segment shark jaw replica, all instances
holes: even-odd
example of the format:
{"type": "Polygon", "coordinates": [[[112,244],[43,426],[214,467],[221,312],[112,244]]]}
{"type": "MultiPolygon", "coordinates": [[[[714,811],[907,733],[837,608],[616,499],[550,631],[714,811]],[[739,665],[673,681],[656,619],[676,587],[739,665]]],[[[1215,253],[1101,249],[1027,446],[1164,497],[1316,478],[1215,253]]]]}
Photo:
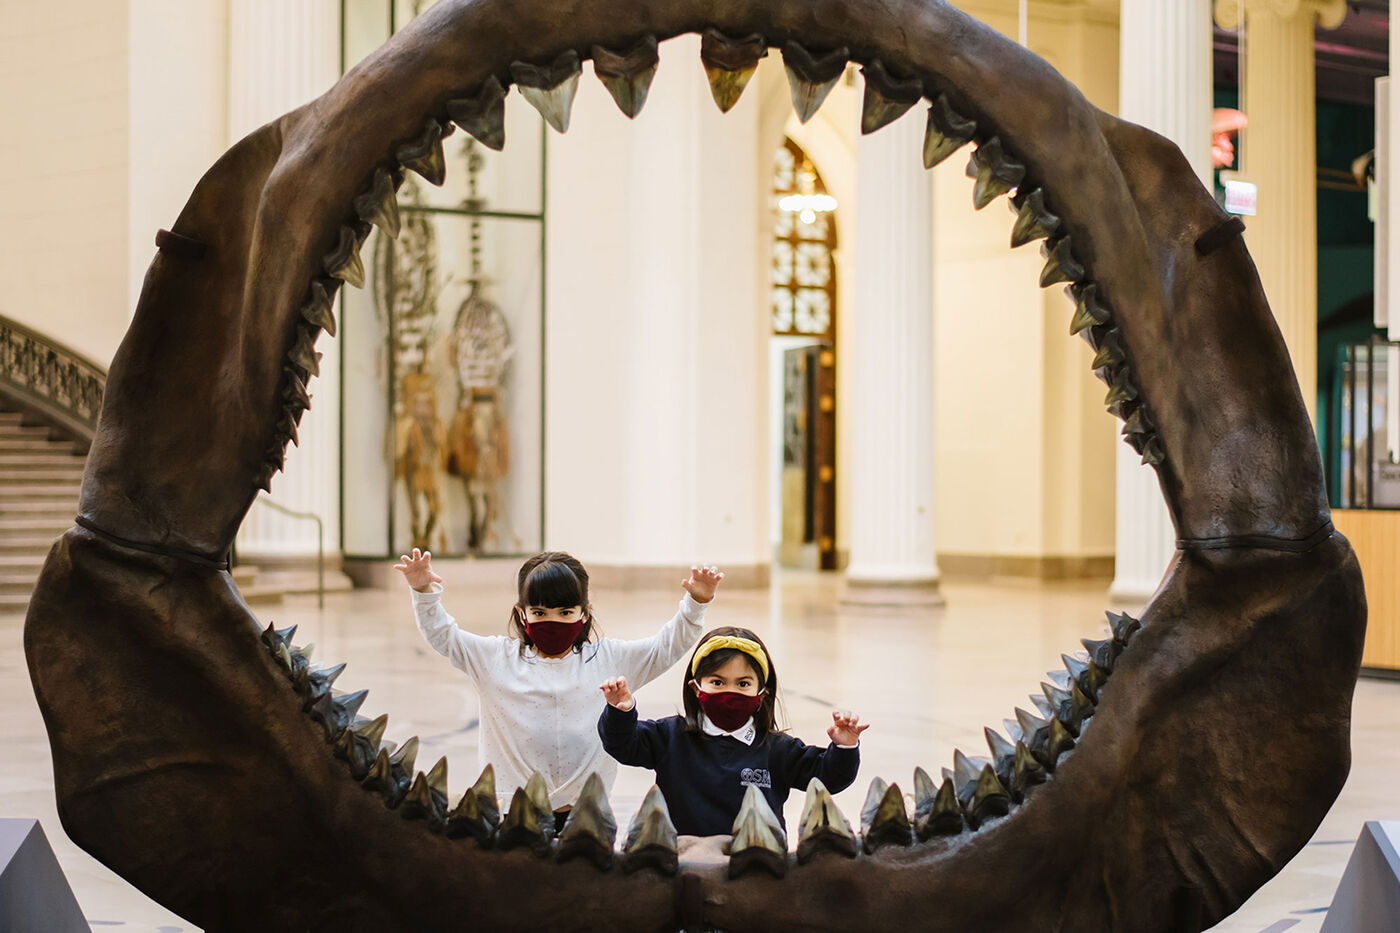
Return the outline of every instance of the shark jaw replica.
{"type": "Polygon", "coordinates": [[[132,326],[114,360],[75,526],[54,546],[30,606],[24,638],[30,671],[51,740],[60,817],[71,838],[153,898],[208,930],[673,930],[707,923],[727,930],[1174,931],[1209,926],[1235,909],[1305,845],[1342,786],[1349,767],[1349,717],[1366,612],[1357,560],[1330,524],[1317,449],[1283,342],[1241,238],[1170,142],[1095,109],[1044,61],[939,0],[442,0],[315,101],[244,138],[201,181],[150,268],[132,326]],[[658,793],[650,796],[614,848],[617,822],[595,780],[557,840],[535,780],[499,814],[490,769],[460,797],[449,793],[446,763],[415,771],[416,740],[385,742],[385,720],[357,716],[365,695],[331,689],[341,669],[314,670],[286,633],[262,627],[241,600],[222,561],[257,490],[270,482],[306,408],[318,334],[334,335],[333,297],[341,282],[362,283],[358,247],[373,226],[397,233],[394,193],[406,170],[442,182],[442,138],[455,124],[496,149],[504,144],[502,96],[512,82],[558,130],[565,129],[583,57],[629,116],[642,108],[662,39],[698,32],[716,103],[728,110],[768,48],[780,49],[800,117],[812,114],[849,60],[865,67],[867,132],[928,100],[927,165],[971,144],[976,207],[1008,194],[1018,215],[1013,244],[1044,240],[1044,285],[1066,283],[1076,305],[1070,329],[1087,339],[1126,438],[1158,471],[1180,544],[1175,560],[1141,620],[1111,614],[1113,638],[1087,642],[1044,687],[1045,702],[989,735],[986,758],[959,755],[945,774],[915,773],[912,816],[898,787],[874,783],[856,833],[820,786],[810,789],[794,854],[759,798],[744,805],[730,855],[678,861],[674,830],[658,793]]]}

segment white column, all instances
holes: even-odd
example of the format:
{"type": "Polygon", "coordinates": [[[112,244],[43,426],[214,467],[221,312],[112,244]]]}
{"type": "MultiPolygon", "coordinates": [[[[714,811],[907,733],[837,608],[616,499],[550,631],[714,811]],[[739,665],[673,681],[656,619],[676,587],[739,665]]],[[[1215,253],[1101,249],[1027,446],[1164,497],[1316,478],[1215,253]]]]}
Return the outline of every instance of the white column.
{"type": "MultiPolygon", "coordinates": [[[[1120,116],[1160,133],[1177,143],[1205,185],[1212,183],[1210,140],[1212,69],[1212,39],[1210,0],[1122,0],[1120,27],[1120,116]]],[[[1117,446],[1115,576],[1109,595],[1119,601],[1146,600],[1156,589],[1175,550],[1175,536],[1156,475],[1129,446],[1120,442],[1117,446]]]]}
{"type": "MultiPolygon", "coordinates": [[[[339,3],[335,0],[229,0],[229,71],[228,138],[232,144],[262,125],[324,93],[339,77],[339,3]]],[[[316,344],[322,354],[321,373],[309,386],[314,401],[300,428],[300,447],[289,446],[285,471],[273,479],[271,499],[286,508],[320,515],[325,525],[325,546],[328,553],[337,552],[339,536],[339,352],[334,340],[323,333],[316,344]]],[[[255,502],[239,533],[238,546],[243,558],[270,557],[305,558],[316,553],[317,534],[314,522],[290,518],[255,502]]]]}
{"type": "Polygon", "coordinates": [[[852,396],[848,426],[851,447],[850,492],[850,561],[845,575],[849,585],[862,586],[910,586],[937,589],[939,578],[934,537],[932,230],[932,180],[921,162],[925,110],[916,107],[895,123],[860,140],[857,151],[856,255],[854,299],[849,330],[851,349],[844,382],[852,396]]]}

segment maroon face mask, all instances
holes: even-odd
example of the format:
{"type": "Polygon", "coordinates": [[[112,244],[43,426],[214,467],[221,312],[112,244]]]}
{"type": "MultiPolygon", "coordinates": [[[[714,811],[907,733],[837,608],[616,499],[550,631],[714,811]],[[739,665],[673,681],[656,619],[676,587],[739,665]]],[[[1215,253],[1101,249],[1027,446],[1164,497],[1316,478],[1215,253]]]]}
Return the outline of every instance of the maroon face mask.
{"type": "Polygon", "coordinates": [[[545,621],[534,622],[524,621],[526,633],[542,655],[559,655],[569,650],[580,635],[585,624],[585,620],[581,619],[570,623],[545,621]]]}
{"type": "Polygon", "coordinates": [[[717,726],[728,733],[741,727],[760,707],[764,698],[762,693],[752,696],[730,691],[722,692],[708,692],[696,689],[696,694],[703,713],[717,726]]]}

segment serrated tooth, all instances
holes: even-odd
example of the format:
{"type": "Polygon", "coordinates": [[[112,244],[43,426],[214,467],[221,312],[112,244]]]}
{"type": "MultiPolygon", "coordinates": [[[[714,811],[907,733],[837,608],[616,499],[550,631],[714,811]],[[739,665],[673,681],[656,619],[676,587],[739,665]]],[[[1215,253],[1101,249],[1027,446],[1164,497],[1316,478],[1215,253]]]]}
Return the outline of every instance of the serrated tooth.
{"type": "Polygon", "coordinates": [[[343,225],[340,229],[337,245],[329,252],[325,254],[322,260],[322,268],[328,275],[341,280],[357,288],[364,287],[364,268],[359,255],[359,240],[356,231],[348,225],[343,225]]]}
{"type": "Polygon", "coordinates": [[[1025,742],[1017,742],[1011,782],[1008,786],[1012,798],[1018,803],[1024,800],[1025,796],[1037,785],[1044,782],[1047,773],[1025,742]]]}
{"type": "Polygon", "coordinates": [[[916,78],[898,79],[890,75],[881,60],[877,58],[861,68],[861,72],[865,80],[861,127],[862,134],[870,134],[893,122],[909,110],[922,97],[922,82],[916,78]]]}
{"type": "Polygon", "coordinates": [[[1090,658],[1103,673],[1105,677],[1112,672],[1113,667],[1121,648],[1113,639],[1093,640],[1087,639],[1080,639],[1090,658]]]}
{"type": "Polygon", "coordinates": [[[620,864],[624,872],[629,873],[645,867],[653,867],[667,875],[675,875],[678,869],[677,842],[678,837],[663,795],[657,785],[652,785],[630,825],[620,864]]]}
{"type": "Polygon", "coordinates": [[[1120,645],[1126,647],[1133,637],[1141,628],[1141,622],[1126,613],[1115,613],[1107,610],[1106,614],[1112,632],[1114,641],[1120,645]]]}
{"type": "Polygon", "coordinates": [[[980,763],[976,764],[959,749],[955,749],[953,775],[961,797],[965,787],[969,797],[971,792],[971,786],[975,786],[981,767],[980,763]]]}
{"type": "Polygon", "coordinates": [[[1109,326],[1112,322],[1111,309],[1100,300],[1097,283],[1085,282],[1066,286],[1065,293],[1077,306],[1071,322],[1070,333],[1076,335],[1096,327],[1109,326]]]}
{"type": "Polygon", "coordinates": [[[912,830],[902,795],[897,784],[888,785],[878,776],[871,784],[861,815],[863,846],[868,855],[887,845],[907,846],[912,844],[912,830]]]}
{"type": "Polygon", "coordinates": [[[405,819],[425,819],[434,831],[441,831],[445,826],[447,815],[446,794],[434,786],[430,777],[419,771],[411,783],[410,788],[398,808],[401,816],[405,819]]]}
{"type": "Polygon", "coordinates": [[[976,780],[970,804],[965,808],[969,826],[975,830],[989,819],[1008,814],[1010,806],[1010,794],[995,773],[991,765],[985,765],[976,780]]]}
{"type": "Polygon", "coordinates": [[[441,186],[446,178],[446,162],[442,144],[442,140],[450,134],[451,126],[444,127],[434,119],[428,118],[418,138],[402,145],[395,151],[395,157],[400,165],[417,173],[432,185],[441,186]]]}
{"type": "Polygon", "coordinates": [[[923,144],[923,163],[926,169],[931,169],[945,160],[964,145],[971,142],[976,131],[976,124],[973,120],[963,117],[954,110],[944,94],[940,94],[931,104],[928,115],[928,122],[923,144]]]}
{"type": "Polygon", "coordinates": [[[849,50],[845,47],[818,54],[814,54],[795,41],[788,41],[783,45],[782,55],[790,89],[793,106],[800,123],[806,123],[813,116],[843,73],[849,57],[849,50]]]}
{"type": "Polygon", "coordinates": [[[291,410],[284,410],[278,422],[276,430],[279,436],[290,441],[295,445],[299,446],[299,438],[296,418],[291,410]]]}
{"type": "Polygon", "coordinates": [[[446,107],[449,118],[457,125],[488,148],[498,151],[503,150],[505,144],[504,105],[506,89],[495,75],[487,77],[475,95],[448,101],[446,107]]]}
{"type": "Polygon", "coordinates": [[[987,742],[994,766],[998,768],[998,775],[1004,779],[1009,778],[1011,767],[1015,752],[1015,743],[1007,739],[988,727],[984,727],[984,736],[987,742]]]}
{"type": "Polygon", "coordinates": [[[1087,272],[1083,265],[1078,262],[1073,255],[1071,237],[1067,235],[1042,244],[1042,255],[1047,260],[1040,277],[1040,286],[1044,288],[1060,282],[1078,282],[1085,278],[1087,272]]]}
{"type": "Polygon", "coordinates": [[[294,625],[280,630],[275,628],[275,623],[270,623],[268,627],[260,636],[260,640],[270,651],[275,652],[278,645],[289,647],[298,626],[294,625]]]}
{"type": "Polygon", "coordinates": [[[950,777],[945,777],[928,806],[927,816],[919,821],[916,828],[918,841],[924,842],[936,836],[945,836],[956,835],[962,832],[965,826],[965,816],[964,811],[957,798],[954,782],[950,777]]]}
{"type": "Polygon", "coordinates": [[[554,831],[554,818],[543,776],[535,771],[528,780],[525,787],[516,789],[508,811],[500,825],[498,833],[498,847],[504,850],[520,846],[530,847],[537,855],[547,854],[554,831]]]}
{"type": "Polygon", "coordinates": [[[730,38],[713,29],[706,29],[702,35],[701,58],[714,100],[722,113],[727,113],[737,102],[757,67],[758,61],[767,55],[766,43],[762,36],[754,34],[741,38],[730,38]]]}
{"type": "Polygon", "coordinates": [[[1117,328],[1113,328],[1106,331],[1103,335],[1094,358],[1091,364],[1091,369],[1116,368],[1126,362],[1126,353],[1121,338],[1121,331],[1117,328]]]}
{"type": "Polygon", "coordinates": [[[494,768],[489,762],[483,770],[475,785],[466,792],[447,818],[445,833],[449,838],[460,838],[470,836],[481,846],[489,845],[500,823],[499,805],[496,798],[494,768]]]}
{"type": "Polygon", "coordinates": [[[1045,698],[1043,694],[1033,694],[1028,697],[1036,708],[1037,712],[1047,720],[1055,718],[1056,712],[1049,700],[1045,698]]]}
{"type": "Polygon", "coordinates": [[[787,845],[786,834],[766,799],[756,786],[749,785],[731,831],[732,838],[728,871],[729,878],[737,878],[757,867],[761,867],[776,877],[784,877],[787,869],[787,845]]]}
{"type": "Polygon", "coordinates": [[[1125,423],[1121,431],[1122,436],[1155,434],[1155,428],[1144,409],[1139,408],[1131,414],[1125,423]]]}
{"type": "Polygon", "coordinates": [[[559,837],[558,860],[562,862],[577,856],[586,857],[602,870],[609,868],[613,862],[617,825],[613,812],[608,802],[602,778],[594,771],[588,778],[578,799],[571,808],[567,821],[559,837]]]}
{"type": "Polygon", "coordinates": [[[376,169],[370,188],[355,198],[352,202],[357,215],[364,222],[375,226],[392,238],[398,238],[401,228],[396,193],[395,177],[386,168],[376,169]]]}
{"type": "Polygon", "coordinates": [[[511,75],[521,94],[558,133],[565,133],[569,126],[571,111],[581,72],[581,63],[577,52],[571,49],[563,52],[546,67],[524,62],[513,62],[510,67],[511,75]]]}
{"type": "Polygon", "coordinates": [[[1011,236],[1011,248],[1018,248],[1035,240],[1049,237],[1056,234],[1060,225],[1060,218],[1045,207],[1045,195],[1043,189],[1037,188],[1022,199],[1019,207],[1012,205],[1017,211],[1017,218],[1011,236]]]}
{"type": "Polygon", "coordinates": [[[297,339],[288,355],[288,359],[296,366],[311,376],[319,376],[319,362],[322,356],[315,351],[315,338],[308,328],[298,326],[297,331],[297,339]]]}
{"type": "MultiPolygon", "coordinates": [[[[333,311],[334,287],[329,289],[321,281],[313,280],[310,286],[311,296],[301,310],[301,317],[314,326],[323,330],[333,338],[336,333],[336,322],[333,311]]],[[[338,286],[338,282],[333,281],[334,286],[338,286]]]]}
{"type": "Polygon", "coordinates": [[[1136,402],[1139,396],[1139,392],[1128,369],[1126,367],[1114,373],[1109,392],[1106,396],[1105,403],[1113,413],[1121,417],[1127,417],[1124,413],[1133,410],[1125,406],[1115,411],[1114,406],[1121,403],[1136,402]]]}
{"type": "Polygon", "coordinates": [[[820,851],[832,851],[849,858],[855,858],[860,844],[849,822],[841,812],[824,784],[816,777],[809,783],[799,828],[799,841],[797,851],[798,864],[805,864],[820,851]]]}
{"type": "Polygon", "coordinates": [[[1053,670],[1047,672],[1047,675],[1056,687],[1067,690],[1071,681],[1071,676],[1067,670],[1053,670]]]}
{"type": "Polygon", "coordinates": [[[1142,451],[1142,464],[1155,466],[1165,461],[1165,451],[1158,437],[1154,436],[1148,439],[1142,451]]]}
{"type": "Polygon", "coordinates": [[[284,367],[283,371],[284,379],[283,400],[300,411],[310,409],[311,397],[304,382],[299,373],[293,367],[284,367]]]}
{"type": "Polygon", "coordinates": [[[659,56],[656,37],[648,35],[630,49],[621,53],[613,52],[596,45],[591,50],[595,74],[610,94],[624,115],[631,119],[641,112],[659,63],[659,56]]]}
{"type": "Polygon", "coordinates": [[[1025,166],[1008,157],[999,138],[994,136],[976,149],[971,157],[967,171],[970,177],[975,178],[974,191],[974,208],[980,211],[998,197],[1016,188],[1025,177],[1025,166]]]}

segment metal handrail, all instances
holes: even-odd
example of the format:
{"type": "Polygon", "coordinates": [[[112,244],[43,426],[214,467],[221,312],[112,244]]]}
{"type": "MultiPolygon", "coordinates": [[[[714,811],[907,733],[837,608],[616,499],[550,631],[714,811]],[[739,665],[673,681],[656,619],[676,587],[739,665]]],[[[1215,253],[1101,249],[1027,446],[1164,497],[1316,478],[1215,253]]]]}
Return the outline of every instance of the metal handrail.
{"type": "Polygon", "coordinates": [[[297,511],[282,505],[260,493],[255,501],[271,508],[275,511],[289,517],[314,521],[318,526],[317,581],[318,609],[324,608],[324,524],[322,519],[317,513],[297,511]]]}
{"type": "Polygon", "coordinates": [[[66,432],[85,445],[90,445],[94,437],[107,375],[106,369],[79,353],[11,319],[0,315],[0,392],[66,432]]]}

